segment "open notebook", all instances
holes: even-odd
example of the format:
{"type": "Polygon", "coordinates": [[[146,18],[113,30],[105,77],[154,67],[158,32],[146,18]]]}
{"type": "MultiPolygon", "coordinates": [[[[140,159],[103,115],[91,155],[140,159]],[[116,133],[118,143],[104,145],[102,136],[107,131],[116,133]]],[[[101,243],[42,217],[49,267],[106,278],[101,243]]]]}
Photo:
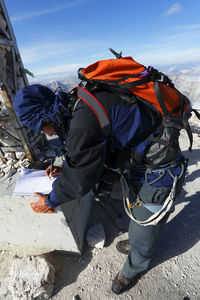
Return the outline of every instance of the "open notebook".
{"type": "Polygon", "coordinates": [[[17,180],[15,188],[13,192],[13,195],[31,195],[35,192],[40,192],[38,193],[46,194],[50,193],[52,189],[52,183],[54,182],[55,178],[51,179],[46,175],[44,170],[28,169],[22,169],[20,174],[17,180]]]}

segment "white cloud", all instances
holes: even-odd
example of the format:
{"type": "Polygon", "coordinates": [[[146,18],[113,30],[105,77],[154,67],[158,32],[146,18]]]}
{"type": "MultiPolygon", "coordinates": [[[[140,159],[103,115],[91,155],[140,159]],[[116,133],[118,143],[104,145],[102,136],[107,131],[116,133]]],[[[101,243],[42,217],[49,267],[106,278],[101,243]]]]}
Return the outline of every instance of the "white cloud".
{"type": "Polygon", "coordinates": [[[66,44],[59,44],[55,42],[55,43],[48,44],[50,43],[39,44],[35,46],[29,46],[20,48],[20,52],[24,63],[27,64],[33,63],[46,59],[50,58],[50,57],[58,55],[63,53],[68,50],[67,49],[66,44]]]}
{"type": "Polygon", "coordinates": [[[186,40],[188,44],[190,42],[193,40],[194,41],[198,41],[200,37],[200,31],[195,31],[195,30],[191,32],[189,31],[184,30],[183,32],[180,32],[176,34],[166,35],[168,36],[163,36],[162,39],[167,42],[173,41],[176,42],[177,45],[181,43],[183,45],[186,40]]]}
{"type": "Polygon", "coordinates": [[[166,49],[166,51],[155,51],[142,53],[138,55],[135,56],[136,61],[138,61],[143,64],[147,66],[150,65],[162,65],[175,64],[191,62],[195,62],[200,61],[200,52],[199,48],[191,48],[189,49],[185,49],[177,51],[173,51],[169,49],[166,49]]]}
{"type": "Polygon", "coordinates": [[[179,12],[183,9],[180,3],[175,3],[165,12],[165,16],[166,14],[168,16],[179,12]]]}
{"type": "Polygon", "coordinates": [[[51,43],[43,41],[42,43],[35,45],[28,46],[24,47],[20,47],[20,51],[22,58],[24,64],[30,64],[51,59],[56,61],[60,56],[62,56],[66,58],[66,56],[74,55],[76,52],[81,53],[81,52],[85,47],[85,49],[90,48],[97,45],[99,43],[94,40],[93,41],[81,40],[75,40],[73,41],[65,41],[63,42],[51,41],[51,43]]]}
{"type": "Polygon", "coordinates": [[[200,29],[200,24],[196,23],[198,24],[190,24],[177,26],[173,27],[173,29],[180,30],[191,30],[200,29]]]}
{"type": "Polygon", "coordinates": [[[12,17],[11,18],[11,22],[15,22],[36,17],[53,13],[66,9],[68,9],[81,4],[84,2],[82,1],[77,1],[75,2],[71,2],[67,4],[57,7],[46,9],[38,11],[28,12],[27,13],[12,17]]]}
{"type": "Polygon", "coordinates": [[[29,78],[30,81],[39,81],[58,80],[63,79],[70,75],[77,75],[77,72],[79,68],[83,66],[82,64],[61,64],[63,65],[58,65],[53,67],[41,69],[34,72],[33,70],[34,76],[34,78],[29,78]]]}
{"type": "Polygon", "coordinates": [[[80,67],[82,66],[79,64],[64,64],[60,65],[53,67],[42,69],[35,72],[35,74],[36,76],[41,75],[47,75],[51,73],[51,74],[66,73],[67,73],[78,70],[79,66],[80,67]]]}

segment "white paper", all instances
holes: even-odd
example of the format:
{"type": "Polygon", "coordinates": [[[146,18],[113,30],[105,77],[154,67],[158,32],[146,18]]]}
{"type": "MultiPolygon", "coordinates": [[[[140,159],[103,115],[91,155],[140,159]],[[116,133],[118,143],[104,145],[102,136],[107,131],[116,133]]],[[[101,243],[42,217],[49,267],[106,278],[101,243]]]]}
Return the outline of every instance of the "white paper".
{"type": "Polygon", "coordinates": [[[35,192],[38,192],[44,194],[48,194],[51,192],[52,188],[52,183],[54,182],[55,178],[51,179],[46,175],[44,170],[28,169],[22,169],[20,174],[17,180],[15,188],[13,192],[13,195],[31,195],[35,192]]]}

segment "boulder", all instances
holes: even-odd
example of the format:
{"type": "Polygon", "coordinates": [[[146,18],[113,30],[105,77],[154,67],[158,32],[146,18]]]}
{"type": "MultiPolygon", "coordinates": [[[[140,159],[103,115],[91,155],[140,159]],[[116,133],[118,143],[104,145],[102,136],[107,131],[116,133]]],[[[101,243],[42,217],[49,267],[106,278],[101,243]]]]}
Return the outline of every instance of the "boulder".
{"type": "Polygon", "coordinates": [[[13,152],[7,152],[6,154],[5,152],[5,157],[6,159],[10,159],[15,160],[16,158],[15,153],[13,152]]]}
{"type": "Polygon", "coordinates": [[[1,281],[0,292],[1,296],[4,294],[5,299],[9,299],[10,295],[12,300],[28,300],[33,299],[42,300],[49,299],[52,293],[55,275],[55,271],[53,266],[47,262],[44,258],[39,256],[35,257],[33,256],[29,256],[31,257],[15,258],[14,257],[8,277],[1,281]]]}
{"type": "Polygon", "coordinates": [[[26,155],[25,152],[16,152],[15,154],[17,159],[19,160],[23,160],[24,159],[26,155]]]}

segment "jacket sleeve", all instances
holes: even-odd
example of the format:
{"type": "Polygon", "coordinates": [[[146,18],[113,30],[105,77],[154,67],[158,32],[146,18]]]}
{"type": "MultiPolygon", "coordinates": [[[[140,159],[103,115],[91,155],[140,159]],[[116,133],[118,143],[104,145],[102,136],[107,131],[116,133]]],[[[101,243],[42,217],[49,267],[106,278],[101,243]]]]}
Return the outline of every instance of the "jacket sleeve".
{"type": "Polygon", "coordinates": [[[96,118],[93,112],[89,106],[80,100],[72,115],[70,123],[70,128],[67,137],[67,146],[68,156],[62,173],[54,183],[53,188],[56,197],[60,203],[62,203],[83,197],[84,195],[88,193],[91,189],[99,180],[103,171],[106,153],[106,141],[104,136],[102,135],[100,127],[96,118]]]}

